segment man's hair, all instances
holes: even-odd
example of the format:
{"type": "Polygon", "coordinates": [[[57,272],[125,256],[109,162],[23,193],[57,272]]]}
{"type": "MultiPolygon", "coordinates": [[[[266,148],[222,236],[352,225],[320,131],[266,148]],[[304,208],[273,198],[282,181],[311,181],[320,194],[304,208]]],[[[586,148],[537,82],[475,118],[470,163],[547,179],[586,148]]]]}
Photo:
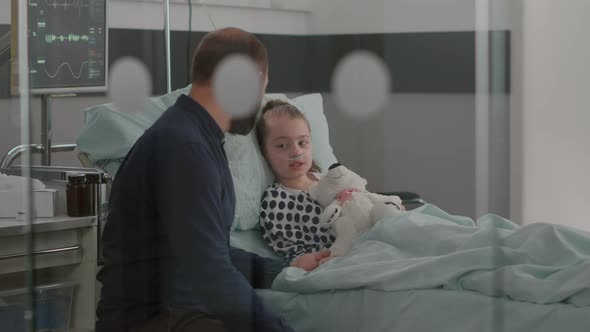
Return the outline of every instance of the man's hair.
{"type": "Polygon", "coordinates": [[[267,49],[259,39],[253,35],[243,30],[236,28],[226,28],[210,32],[202,39],[194,52],[192,66],[192,82],[198,84],[206,83],[210,81],[219,63],[226,57],[230,55],[240,54],[248,56],[252,61],[260,67],[263,73],[267,73],[268,67],[268,58],[267,49]]]}

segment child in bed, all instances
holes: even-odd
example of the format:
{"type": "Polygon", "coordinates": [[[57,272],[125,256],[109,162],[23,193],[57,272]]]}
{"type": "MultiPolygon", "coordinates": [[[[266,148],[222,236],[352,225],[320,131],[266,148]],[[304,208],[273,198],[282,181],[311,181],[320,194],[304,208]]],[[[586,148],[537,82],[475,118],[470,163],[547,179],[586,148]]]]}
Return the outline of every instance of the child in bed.
{"type": "Polygon", "coordinates": [[[257,124],[257,136],[261,149],[275,176],[276,182],[267,188],[262,196],[260,214],[260,222],[265,242],[279,255],[286,259],[291,260],[303,254],[329,248],[334,240],[328,227],[321,227],[319,217],[324,208],[309,196],[308,191],[313,184],[319,180],[321,170],[312,159],[312,149],[310,127],[306,118],[296,107],[283,101],[274,100],[268,102],[263,108],[260,120],[257,124]]]}

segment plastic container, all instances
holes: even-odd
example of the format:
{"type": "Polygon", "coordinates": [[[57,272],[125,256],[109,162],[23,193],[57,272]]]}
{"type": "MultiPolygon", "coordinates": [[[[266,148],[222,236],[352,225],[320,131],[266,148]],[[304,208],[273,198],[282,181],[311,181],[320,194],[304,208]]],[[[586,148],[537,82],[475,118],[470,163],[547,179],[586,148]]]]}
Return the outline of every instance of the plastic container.
{"type": "MultiPolygon", "coordinates": [[[[62,332],[69,331],[70,325],[72,304],[75,288],[77,284],[72,282],[39,286],[35,288],[35,307],[36,332],[62,332]]],[[[16,289],[0,292],[0,330],[5,331],[24,331],[25,324],[24,319],[24,312],[26,307],[27,297],[27,289],[16,289]]]]}
{"type": "Polygon", "coordinates": [[[90,211],[90,215],[97,215],[99,210],[98,203],[99,192],[100,186],[100,174],[96,173],[87,173],[86,176],[86,181],[89,188],[90,211]]]}

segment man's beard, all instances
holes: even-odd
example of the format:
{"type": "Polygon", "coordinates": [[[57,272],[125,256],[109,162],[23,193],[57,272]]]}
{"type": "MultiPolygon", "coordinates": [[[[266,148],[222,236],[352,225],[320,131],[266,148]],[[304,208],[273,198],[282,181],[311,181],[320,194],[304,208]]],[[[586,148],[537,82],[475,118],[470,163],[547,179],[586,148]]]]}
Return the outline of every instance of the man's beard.
{"type": "Polygon", "coordinates": [[[242,135],[248,135],[253,128],[254,128],[256,119],[256,113],[253,113],[252,115],[247,118],[237,119],[232,119],[230,123],[229,133],[233,134],[242,135]]]}
{"type": "Polygon", "coordinates": [[[257,107],[249,112],[249,116],[242,118],[237,119],[233,117],[230,122],[230,127],[228,132],[232,134],[243,135],[248,135],[255,126],[257,114],[260,108],[262,101],[262,97],[260,101],[257,105],[257,107]]]}

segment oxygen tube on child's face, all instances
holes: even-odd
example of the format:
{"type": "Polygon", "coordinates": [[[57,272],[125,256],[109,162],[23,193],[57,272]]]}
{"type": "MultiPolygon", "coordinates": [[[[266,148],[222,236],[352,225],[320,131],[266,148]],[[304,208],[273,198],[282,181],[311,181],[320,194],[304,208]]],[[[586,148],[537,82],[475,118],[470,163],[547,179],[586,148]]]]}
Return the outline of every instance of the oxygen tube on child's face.
{"type": "Polygon", "coordinates": [[[272,153],[276,155],[276,156],[288,161],[295,161],[303,159],[304,155],[305,154],[300,154],[290,157],[285,156],[279,153],[273,152],[272,153]]]}

